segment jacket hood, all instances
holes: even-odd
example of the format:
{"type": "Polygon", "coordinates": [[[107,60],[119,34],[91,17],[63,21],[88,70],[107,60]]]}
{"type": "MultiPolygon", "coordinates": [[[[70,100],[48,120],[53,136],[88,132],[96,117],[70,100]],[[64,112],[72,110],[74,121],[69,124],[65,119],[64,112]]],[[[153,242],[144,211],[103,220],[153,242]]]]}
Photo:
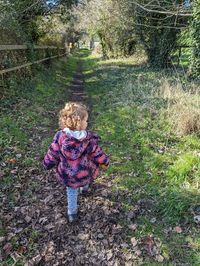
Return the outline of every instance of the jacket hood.
{"type": "Polygon", "coordinates": [[[70,136],[63,131],[61,131],[60,135],[59,140],[58,140],[61,152],[64,157],[66,157],[66,159],[75,160],[82,156],[82,155],[85,151],[85,153],[91,152],[90,149],[91,149],[91,145],[98,144],[99,136],[94,133],[87,131],[87,136],[83,139],[81,139],[79,140],[74,137],[70,136]]]}

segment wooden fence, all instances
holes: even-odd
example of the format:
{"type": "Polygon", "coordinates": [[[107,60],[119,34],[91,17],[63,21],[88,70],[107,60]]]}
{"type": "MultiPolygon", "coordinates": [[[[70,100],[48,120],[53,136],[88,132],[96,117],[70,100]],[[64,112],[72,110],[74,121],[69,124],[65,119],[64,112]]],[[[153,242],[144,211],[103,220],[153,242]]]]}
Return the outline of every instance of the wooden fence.
{"type": "Polygon", "coordinates": [[[0,45],[0,75],[21,69],[30,66],[34,64],[38,64],[51,59],[57,58],[63,56],[65,56],[67,53],[65,48],[60,48],[53,46],[38,46],[16,45],[0,45]]]}

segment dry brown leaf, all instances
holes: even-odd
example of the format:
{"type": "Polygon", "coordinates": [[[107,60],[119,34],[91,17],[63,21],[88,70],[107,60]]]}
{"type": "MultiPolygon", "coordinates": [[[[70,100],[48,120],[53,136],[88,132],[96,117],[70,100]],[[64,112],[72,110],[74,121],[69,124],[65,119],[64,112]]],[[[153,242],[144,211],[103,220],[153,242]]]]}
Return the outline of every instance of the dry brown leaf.
{"type": "Polygon", "coordinates": [[[113,253],[112,250],[109,250],[107,254],[107,260],[109,260],[113,257],[113,253]]]}
{"type": "Polygon", "coordinates": [[[104,237],[104,235],[100,233],[101,234],[99,234],[96,236],[100,239],[103,239],[104,237]]]}
{"type": "Polygon", "coordinates": [[[31,217],[27,215],[25,218],[24,218],[27,223],[28,223],[33,219],[31,217]]]}
{"type": "Polygon", "coordinates": [[[158,262],[163,262],[164,261],[164,257],[161,255],[156,255],[155,260],[158,262]]]}
{"type": "Polygon", "coordinates": [[[180,226],[176,226],[174,229],[176,233],[180,233],[178,234],[182,233],[182,228],[180,226]]]}
{"type": "Polygon", "coordinates": [[[133,231],[135,231],[137,228],[137,224],[131,224],[127,226],[129,227],[128,228],[133,231]]]}
{"type": "Polygon", "coordinates": [[[42,217],[39,219],[39,223],[43,225],[44,224],[48,221],[48,217],[42,217]]]}
{"type": "Polygon", "coordinates": [[[27,248],[23,246],[20,246],[17,250],[18,255],[19,254],[22,254],[26,252],[27,248]]]}
{"type": "Polygon", "coordinates": [[[89,234],[80,233],[80,235],[79,233],[77,237],[82,240],[85,240],[89,239],[89,234]]]}
{"type": "Polygon", "coordinates": [[[152,256],[153,254],[153,248],[155,244],[154,239],[152,236],[146,236],[148,237],[144,237],[142,240],[142,244],[144,245],[144,249],[146,250],[148,254],[152,256]]]}
{"type": "Polygon", "coordinates": [[[134,237],[132,237],[131,240],[132,246],[135,247],[138,243],[137,239],[134,237]]]}
{"type": "Polygon", "coordinates": [[[6,161],[12,164],[16,164],[17,162],[18,161],[14,158],[10,158],[12,159],[9,159],[6,161]]]}
{"type": "Polygon", "coordinates": [[[12,244],[10,243],[6,243],[3,248],[3,252],[4,251],[6,256],[10,255],[10,254],[12,250],[12,244]]]}
{"type": "Polygon", "coordinates": [[[135,253],[135,255],[139,257],[140,255],[141,257],[142,252],[140,250],[136,250],[135,253]]]}
{"type": "Polygon", "coordinates": [[[1,236],[0,239],[0,243],[4,241],[5,241],[6,238],[3,236],[1,236]]]}

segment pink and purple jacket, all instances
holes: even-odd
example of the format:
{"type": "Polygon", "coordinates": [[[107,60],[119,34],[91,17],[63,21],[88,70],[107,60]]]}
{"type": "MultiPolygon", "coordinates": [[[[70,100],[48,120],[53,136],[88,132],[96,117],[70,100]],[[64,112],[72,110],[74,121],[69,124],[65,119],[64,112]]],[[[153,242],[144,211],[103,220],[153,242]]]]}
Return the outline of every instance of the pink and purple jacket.
{"type": "Polygon", "coordinates": [[[53,139],[53,141],[48,150],[44,158],[43,163],[45,169],[51,169],[56,165],[57,177],[61,183],[65,185],[70,187],[77,188],[85,185],[91,182],[96,177],[99,172],[99,165],[103,164],[108,166],[109,162],[109,158],[98,144],[100,137],[94,133],[87,131],[87,135],[84,139],[80,140],[68,135],[62,130],[57,132],[53,139]]]}

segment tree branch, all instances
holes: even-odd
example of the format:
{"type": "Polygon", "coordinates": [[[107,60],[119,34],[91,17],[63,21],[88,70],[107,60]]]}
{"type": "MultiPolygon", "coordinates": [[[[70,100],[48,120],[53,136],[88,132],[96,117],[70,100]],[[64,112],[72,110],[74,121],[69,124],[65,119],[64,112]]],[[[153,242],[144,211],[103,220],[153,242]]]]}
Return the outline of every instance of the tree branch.
{"type": "Polygon", "coordinates": [[[137,6],[141,9],[147,12],[154,13],[169,15],[178,16],[188,17],[192,17],[194,15],[191,13],[181,13],[181,12],[177,10],[177,12],[169,11],[154,10],[146,8],[146,7],[133,0],[132,1],[132,3],[137,6]]]}

